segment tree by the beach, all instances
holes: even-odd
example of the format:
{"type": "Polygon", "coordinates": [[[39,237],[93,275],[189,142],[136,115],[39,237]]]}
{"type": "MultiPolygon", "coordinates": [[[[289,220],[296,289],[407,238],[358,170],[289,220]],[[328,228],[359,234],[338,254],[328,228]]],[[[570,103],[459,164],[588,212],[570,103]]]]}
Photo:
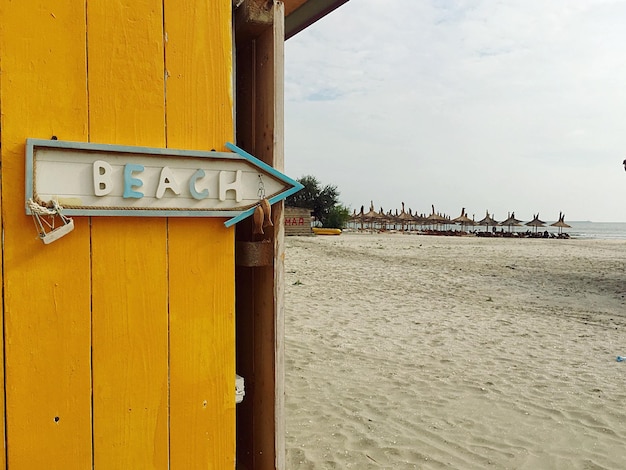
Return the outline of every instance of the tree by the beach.
{"type": "Polygon", "coordinates": [[[323,227],[343,228],[349,219],[349,209],[339,204],[338,199],[340,193],[335,185],[330,185],[322,186],[316,177],[308,175],[298,179],[298,182],[302,184],[304,188],[286,199],[286,205],[296,207],[306,208],[311,210],[315,218],[321,223],[323,227]]]}
{"type": "Polygon", "coordinates": [[[350,209],[342,205],[338,204],[331,208],[325,223],[323,226],[330,228],[345,228],[347,223],[350,218],[350,209]]]}

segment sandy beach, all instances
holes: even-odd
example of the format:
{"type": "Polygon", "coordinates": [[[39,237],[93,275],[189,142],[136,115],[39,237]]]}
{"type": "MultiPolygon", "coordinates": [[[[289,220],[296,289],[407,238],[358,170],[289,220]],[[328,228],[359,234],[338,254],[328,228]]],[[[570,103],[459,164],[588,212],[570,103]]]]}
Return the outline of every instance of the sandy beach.
{"type": "Polygon", "coordinates": [[[626,469],[626,362],[616,362],[617,355],[626,356],[626,241],[515,239],[487,239],[475,237],[443,237],[397,234],[344,234],[340,236],[286,237],[286,383],[287,469],[378,469],[626,469]]]}

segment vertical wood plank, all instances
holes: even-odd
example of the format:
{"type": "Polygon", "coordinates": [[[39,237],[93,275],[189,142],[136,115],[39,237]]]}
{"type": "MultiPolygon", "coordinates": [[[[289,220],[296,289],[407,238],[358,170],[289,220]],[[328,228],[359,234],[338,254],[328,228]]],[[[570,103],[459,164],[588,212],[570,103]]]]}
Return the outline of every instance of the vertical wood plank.
{"type": "MultiPolygon", "coordinates": [[[[1,370],[1,378],[3,386],[0,392],[0,411],[1,415],[0,420],[0,426],[2,426],[0,437],[2,440],[2,446],[0,458],[0,468],[6,469],[6,421],[5,417],[6,405],[5,376],[4,332],[5,311],[4,304],[4,292],[2,295],[2,302],[0,324],[0,329],[2,340],[2,351],[0,352],[1,370]]],[[[1,31],[0,31],[0,162],[4,159],[1,151],[2,145],[2,133],[3,121],[2,117],[4,114],[2,108],[2,50],[4,50],[4,38],[1,31]]],[[[4,242],[1,243],[2,251],[2,257],[0,267],[0,273],[2,276],[4,290],[4,242]]],[[[0,173],[0,227],[3,227],[2,218],[2,178],[0,173]]],[[[0,18],[3,18],[4,6],[0,4],[0,18]]],[[[4,27],[0,26],[0,30],[5,29],[4,27]]]]}
{"type": "Polygon", "coordinates": [[[171,404],[170,412],[171,434],[171,469],[221,469],[234,468],[235,457],[234,328],[234,245],[233,229],[224,229],[223,220],[203,220],[183,219],[169,226],[170,251],[170,286],[171,404]]]}
{"type": "MultiPolygon", "coordinates": [[[[236,442],[237,462],[244,468],[253,468],[253,451],[254,447],[253,424],[253,399],[255,395],[254,367],[252,358],[254,324],[254,300],[252,295],[243,295],[242,292],[249,292],[254,279],[254,268],[236,266],[235,276],[236,282],[236,363],[237,373],[244,377],[246,395],[242,403],[237,405],[236,424],[237,431],[236,442]]],[[[236,231],[240,231],[239,226],[236,231]]]]}
{"type": "MultiPolygon", "coordinates": [[[[170,434],[171,469],[233,469],[235,456],[235,407],[234,386],[235,364],[234,309],[234,229],[225,229],[222,220],[190,219],[170,219],[168,235],[170,276],[170,434]]],[[[167,85],[166,89],[167,127],[168,147],[192,149],[223,150],[225,142],[234,140],[233,126],[231,0],[208,2],[165,0],[165,9],[167,85]]]]}
{"type": "MultiPolygon", "coordinates": [[[[254,292],[257,286],[255,281],[257,268],[236,266],[236,335],[237,339],[236,362],[237,372],[246,378],[246,396],[243,403],[239,405],[237,412],[237,461],[244,468],[261,468],[255,466],[255,458],[259,452],[258,438],[255,425],[259,403],[260,387],[257,387],[257,377],[255,349],[255,332],[258,330],[254,292]]],[[[236,105],[237,127],[237,145],[255,155],[254,139],[255,131],[255,79],[256,47],[255,41],[238,37],[237,42],[236,68],[237,72],[236,105]]],[[[252,220],[244,220],[236,225],[236,241],[253,241],[252,220]]]]}
{"type": "Polygon", "coordinates": [[[48,246],[38,240],[32,220],[24,213],[24,142],[27,137],[49,138],[53,135],[69,140],[86,140],[87,108],[84,1],[62,0],[52,3],[41,0],[0,3],[0,114],[2,118],[2,214],[4,234],[4,328],[6,397],[7,465],[13,470],[38,468],[57,469],[91,469],[91,422],[89,234],[88,220],[77,218],[74,232],[48,246]]]}
{"type": "Polygon", "coordinates": [[[163,32],[162,4],[160,0],[114,0],[105,2],[91,1],[87,3],[88,35],[88,57],[90,141],[100,143],[110,143],[161,147],[165,145],[165,136],[163,32]]]}
{"type": "MultiPolygon", "coordinates": [[[[166,220],[135,218],[92,218],[93,319],[93,404],[94,468],[104,470],[138,468],[147,469],[168,469],[168,341],[166,220]]],[[[140,145],[159,147],[165,146],[165,137],[163,21],[161,0],[117,0],[109,2],[89,2],[87,11],[88,25],[88,71],[90,123],[89,136],[92,142],[140,145]]]]}
{"type": "Polygon", "coordinates": [[[194,0],[165,0],[164,5],[166,34],[167,106],[167,147],[206,150],[226,150],[224,144],[234,139],[232,22],[232,0],[214,0],[210,2],[198,2],[194,0]]]}
{"type": "MultiPolygon", "coordinates": [[[[237,356],[238,367],[250,374],[251,390],[246,406],[241,408],[237,426],[249,426],[252,436],[238,436],[238,457],[246,464],[256,469],[285,469],[284,421],[284,330],[283,309],[284,255],[282,215],[283,204],[275,204],[273,208],[274,230],[270,233],[275,252],[274,266],[255,268],[237,267],[237,338],[251,338],[252,345],[238,343],[237,356]]],[[[284,8],[282,2],[273,1],[272,11],[272,25],[255,38],[243,38],[238,42],[237,69],[248,73],[238,77],[237,94],[237,143],[262,160],[278,169],[283,170],[283,96],[284,8]]],[[[237,228],[237,240],[246,240],[250,237],[248,224],[241,223],[237,228]]]]}
{"type": "Polygon", "coordinates": [[[162,221],[157,219],[94,218],[92,227],[93,289],[93,402],[94,424],[94,465],[96,469],[168,469],[167,401],[168,391],[167,362],[167,313],[166,242],[162,221]]]}
{"type": "MultiPolygon", "coordinates": [[[[0,459],[0,468],[6,469],[6,424],[5,415],[6,407],[5,376],[4,334],[4,299],[3,297],[0,324],[0,332],[3,342],[2,346],[0,349],[0,380],[3,385],[0,391],[0,425],[2,428],[0,431],[0,439],[2,439],[2,445],[0,459]]],[[[2,227],[2,180],[0,176],[0,227],[2,227]]],[[[2,275],[2,279],[4,279],[4,256],[2,256],[2,260],[0,262],[0,275],[2,275]]],[[[0,92],[2,89],[1,80],[2,80],[0,72],[0,92]]],[[[0,116],[2,112],[1,103],[0,100],[0,116]]],[[[1,135],[0,137],[0,148],[1,146],[1,135]]],[[[2,156],[0,153],[0,162],[2,156]]]]}
{"type": "MultiPolygon", "coordinates": [[[[274,433],[275,469],[284,470],[286,465],[285,458],[286,449],[285,438],[286,431],[285,416],[285,392],[284,383],[285,379],[284,340],[284,275],[285,271],[284,264],[285,251],[284,238],[284,202],[273,205],[274,225],[274,251],[275,255],[272,288],[274,299],[274,369],[274,433]]],[[[264,103],[265,108],[272,110],[266,121],[266,125],[271,122],[273,132],[271,140],[272,152],[272,167],[284,172],[284,39],[285,35],[284,20],[284,3],[275,1],[273,11],[274,17],[272,29],[262,39],[261,50],[267,50],[268,55],[272,58],[271,65],[272,73],[268,72],[267,76],[272,75],[270,84],[267,79],[263,85],[269,94],[273,93],[273,102],[264,103]]],[[[269,139],[265,133],[263,139],[269,147],[269,139]]]]}

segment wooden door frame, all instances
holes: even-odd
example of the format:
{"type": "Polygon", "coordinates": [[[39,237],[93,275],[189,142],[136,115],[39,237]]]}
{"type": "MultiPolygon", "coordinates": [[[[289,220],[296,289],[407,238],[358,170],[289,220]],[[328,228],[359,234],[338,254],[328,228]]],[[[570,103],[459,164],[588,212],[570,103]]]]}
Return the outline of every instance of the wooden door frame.
{"type": "MultiPolygon", "coordinates": [[[[265,248],[271,250],[271,262],[251,263],[241,261],[247,247],[260,241],[254,234],[250,217],[236,226],[237,261],[235,278],[236,286],[236,335],[237,373],[244,377],[246,394],[242,403],[237,406],[237,467],[248,470],[285,469],[284,367],[284,245],[283,202],[272,205],[273,228],[267,228],[264,238],[265,248]]],[[[236,84],[235,88],[237,145],[278,170],[284,171],[284,4],[275,0],[244,0],[235,13],[236,84]]]]}

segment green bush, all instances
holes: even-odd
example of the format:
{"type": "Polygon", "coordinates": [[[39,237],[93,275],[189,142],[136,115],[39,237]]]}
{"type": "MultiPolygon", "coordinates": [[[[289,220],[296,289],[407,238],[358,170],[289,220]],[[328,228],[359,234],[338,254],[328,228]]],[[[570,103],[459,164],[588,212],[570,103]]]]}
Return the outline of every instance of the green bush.
{"type": "Polygon", "coordinates": [[[336,228],[343,229],[346,225],[350,218],[350,213],[349,208],[345,207],[341,205],[336,205],[331,208],[329,213],[327,217],[322,226],[326,228],[336,228]]]}
{"type": "Polygon", "coordinates": [[[303,189],[288,197],[285,202],[287,206],[297,207],[310,209],[317,221],[321,223],[322,227],[331,228],[343,228],[349,219],[349,210],[338,203],[339,192],[336,186],[332,185],[327,185],[323,187],[319,181],[313,176],[307,175],[297,180],[305,187],[303,189]]]}

